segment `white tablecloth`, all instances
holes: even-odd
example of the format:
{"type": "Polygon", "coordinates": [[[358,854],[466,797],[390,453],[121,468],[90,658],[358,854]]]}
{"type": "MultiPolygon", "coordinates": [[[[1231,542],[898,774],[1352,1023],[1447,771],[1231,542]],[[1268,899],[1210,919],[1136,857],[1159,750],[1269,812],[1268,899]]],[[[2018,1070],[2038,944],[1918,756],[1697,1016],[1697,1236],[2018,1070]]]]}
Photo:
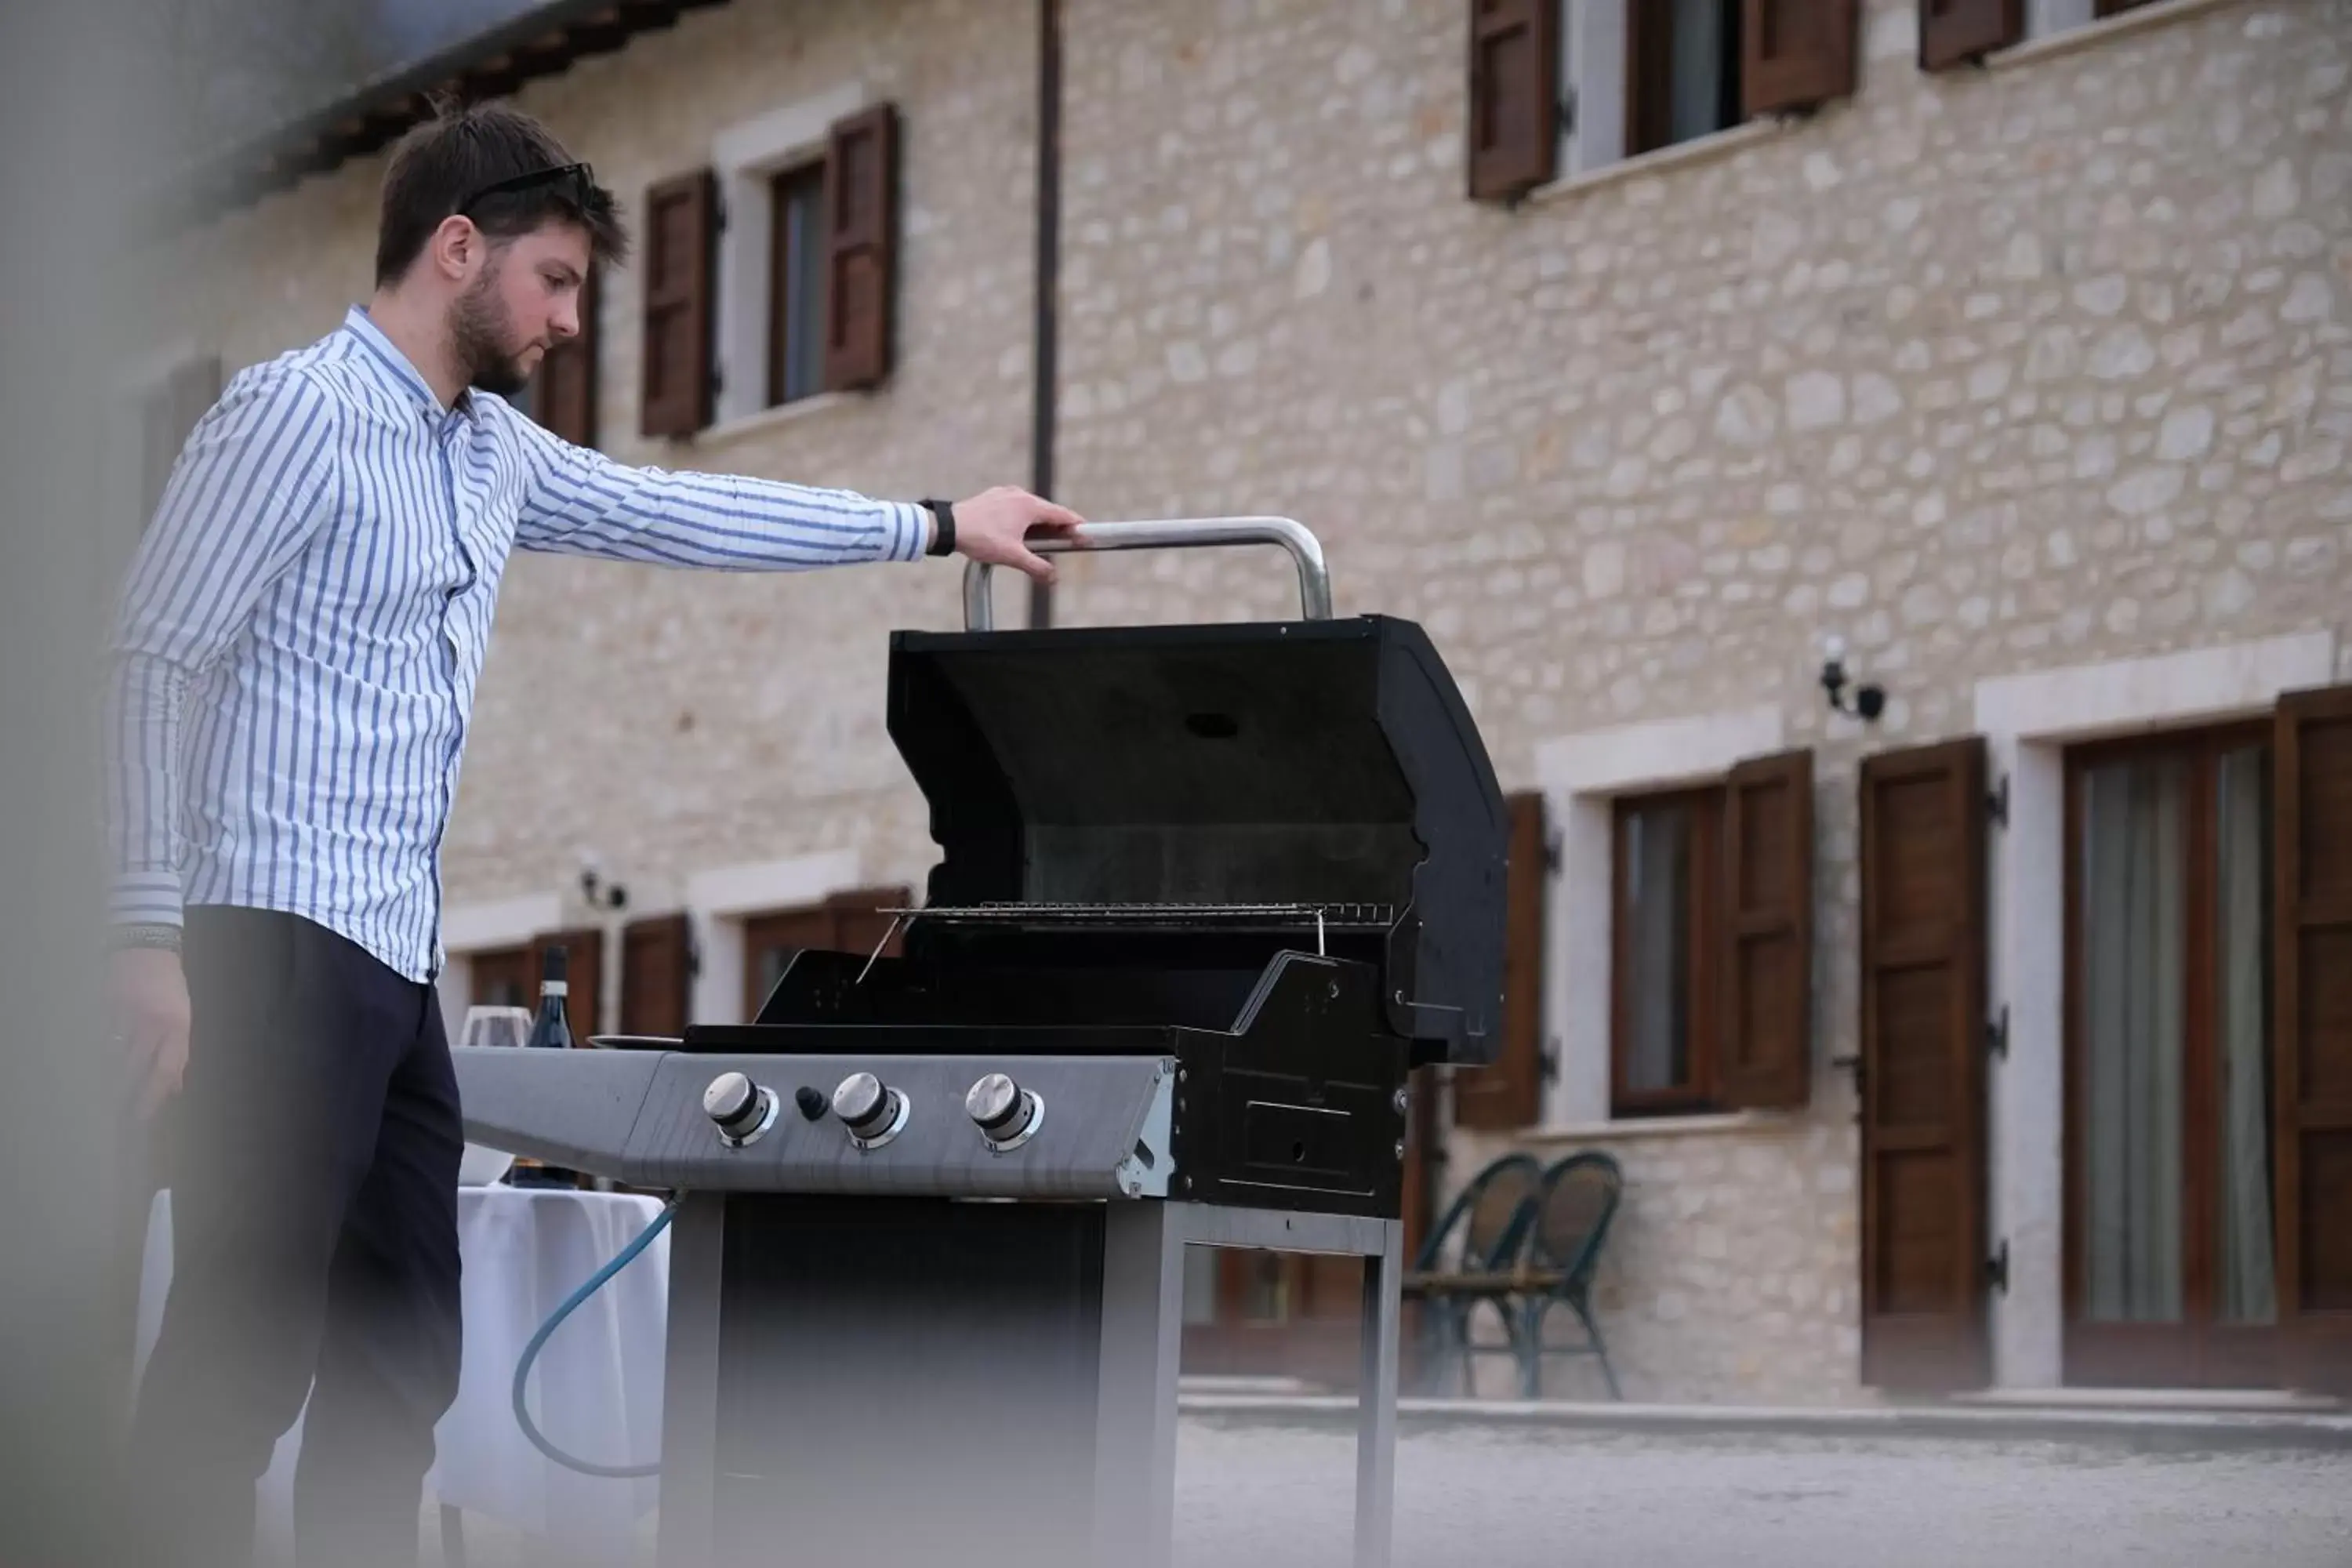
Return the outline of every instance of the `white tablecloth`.
{"type": "MultiPolygon", "coordinates": [[[[437,1458],[425,1483],[428,1496],[569,1547],[616,1553],[657,1497],[657,1481],[580,1476],[546,1459],[523,1436],[511,1413],[512,1370],[532,1333],[562,1301],[658,1214],[659,1204],[649,1197],[574,1191],[467,1186],[458,1192],[465,1347],[458,1396],[436,1429],[437,1458]]],[[[651,1462],[658,1458],[669,1237],[666,1231],[563,1324],[546,1344],[533,1370],[531,1410],[541,1433],[555,1446],[582,1459],[607,1465],[651,1462]]],[[[291,1483],[302,1430],[299,1420],[280,1441],[259,1489],[259,1555],[264,1562],[291,1562],[291,1483]]],[[[136,1366],[142,1372],[159,1325],[170,1269],[169,1194],[157,1194],[144,1260],[136,1366]]]]}

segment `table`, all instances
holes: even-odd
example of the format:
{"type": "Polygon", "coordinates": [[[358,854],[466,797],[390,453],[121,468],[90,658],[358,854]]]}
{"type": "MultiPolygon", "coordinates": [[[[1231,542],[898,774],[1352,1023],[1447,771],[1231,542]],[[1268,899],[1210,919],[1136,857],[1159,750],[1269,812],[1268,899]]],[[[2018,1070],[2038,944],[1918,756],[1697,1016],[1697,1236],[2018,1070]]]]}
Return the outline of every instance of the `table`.
{"type": "MultiPolygon", "coordinates": [[[[657,1480],[585,1477],[557,1466],[530,1445],[513,1418],[509,1395],[514,1367],[530,1337],[563,1300],[658,1215],[659,1201],[639,1194],[489,1185],[460,1187],[458,1207],[465,1346],[458,1394],[436,1429],[437,1460],[425,1480],[426,1496],[559,1546],[566,1561],[624,1560],[638,1522],[657,1500],[657,1480]]],[[[550,1442],[580,1458],[604,1464],[644,1463],[658,1458],[669,1239],[666,1231],[565,1322],[543,1348],[531,1377],[533,1417],[550,1442]]],[[[291,1563],[291,1484],[302,1431],[299,1418],[280,1441],[258,1489],[257,1559],[264,1563],[291,1563]]],[[[142,1373],[160,1323],[170,1269],[169,1194],[155,1196],[142,1268],[134,1378],[142,1373]]]]}

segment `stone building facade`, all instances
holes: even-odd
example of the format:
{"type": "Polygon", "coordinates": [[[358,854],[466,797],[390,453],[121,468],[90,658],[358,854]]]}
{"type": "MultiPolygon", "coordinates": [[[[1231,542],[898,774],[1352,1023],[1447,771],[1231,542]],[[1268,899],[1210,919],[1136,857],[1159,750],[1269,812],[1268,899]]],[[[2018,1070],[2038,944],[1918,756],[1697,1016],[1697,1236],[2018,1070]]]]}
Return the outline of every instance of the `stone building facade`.
{"type": "MultiPolygon", "coordinates": [[[[1465,6],[1457,0],[1065,0],[1055,493],[1094,518],[1286,513],[1320,533],[1340,614],[1376,610],[1424,623],[1461,679],[1507,791],[1541,795],[1554,856],[1542,872],[1541,1094],[1528,1125],[1449,1136],[1449,1182],[1507,1149],[1610,1151],[1626,1175],[1595,1299],[1617,1376],[1632,1399],[1865,1400],[1865,1161],[1850,1058],[1863,1050],[1861,767],[1874,753],[1979,735],[2009,805],[1988,847],[1987,1010],[2008,1017],[2006,1053],[1987,1062],[1984,1229],[2008,1276],[1983,1301],[1990,1384],[2030,1390],[2071,1380],[2063,864],[2068,744],[2083,738],[2268,714],[2281,693],[2351,680],[2352,6],[2342,0],[2163,0],[2103,20],[2034,0],[2026,40],[1958,71],[1922,70],[1919,0],[1864,0],[1856,21],[1857,87],[1809,114],[1751,121],[1632,157],[1612,157],[1588,112],[1557,178],[1507,204],[1465,195],[1465,6]],[[1811,757],[1811,1026],[1801,1107],[1636,1117],[1612,1113],[1612,802],[1798,749],[1811,757]],[[1828,637],[1886,700],[1874,722],[1830,711],[1819,679],[1828,637]]],[[[958,579],[940,564],[788,579],[704,576],[520,557],[510,571],[446,857],[453,953],[677,909],[701,950],[694,1016],[740,1010],[749,918],[856,888],[919,887],[929,858],[923,813],[882,730],[885,628],[956,625],[958,579]],[[629,888],[623,914],[583,906],[583,852],[629,888]]],[[[625,195],[845,106],[890,100],[903,119],[898,353],[884,387],[731,416],[685,441],[636,435],[638,289],[616,278],[601,305],[600,444],[620,459],[788,476],[912,497],[1028,479],[1039,44],[1033,7],[1008,0],[731,0],[518,94],[625,195]]],[[[176,252],[155,335],[247,363],[327,329],[365,288],[379,159],[367,158],[217,219],[176,252]]],[[[1252,554],[1067,561],[1056,620],[1235,619],[1290,614],[1286,574],[1252,554]]],[[[1590,70],[1600,0],[1578,0],[1563,27],[1580,102],[1606,102],[1590,70]]],[[[1561,1362],[1547,1392],[1593,1393],[1588,1363],[1561,1362]]],[[[620,1021],[624,964],[609,963],[600,1018],[620,1021]]]]}

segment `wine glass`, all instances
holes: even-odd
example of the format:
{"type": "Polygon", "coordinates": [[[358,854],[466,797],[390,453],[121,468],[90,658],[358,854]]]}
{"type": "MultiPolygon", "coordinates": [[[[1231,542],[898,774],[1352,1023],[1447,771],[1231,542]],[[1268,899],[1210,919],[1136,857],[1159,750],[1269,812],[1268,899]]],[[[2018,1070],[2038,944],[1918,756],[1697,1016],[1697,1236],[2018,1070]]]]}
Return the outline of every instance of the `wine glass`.
{"type": "Polygon", "coordinates": [[[519,1006],[474,1005],[468,1007],[462,1026],[461,1045],[467,1047],[522,1047],[528,1039],[532,1016],[529,1010],[519,1006]]]}

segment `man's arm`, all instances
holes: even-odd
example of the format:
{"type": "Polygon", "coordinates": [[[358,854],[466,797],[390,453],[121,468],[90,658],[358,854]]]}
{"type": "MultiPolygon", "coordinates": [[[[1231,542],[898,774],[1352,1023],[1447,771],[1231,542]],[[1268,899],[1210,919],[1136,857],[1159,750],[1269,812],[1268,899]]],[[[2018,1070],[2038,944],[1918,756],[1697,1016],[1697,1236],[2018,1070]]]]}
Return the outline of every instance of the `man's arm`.
{"type": "MultiPolygon", "coordinates": [[[[932,544],[936,525],[930,511],[920,504],[872,499],[856,493],[736,475],[678,471],[620,464],[595,451],[572,445],[515,412],[529,474],[515,541],[522,549],[646,563],[738,571],[795,571],[856,563],[919,560],[932,544]]],[[[1016,489],[1000,488],[955,504],[955,552],[1053,580],[1052,566],[1023,542],[1032,530],[1066,535],[1080,525],[1076,514],[1016,489]]]]}
{"type": "Polygon", "coordinates": [[[112,916],[118,923],[175,925],[181,921],[179,729],[189,680],[222,654],[246,628],[259,596],[307,545],[325,515],[331,479],[335,407],[329,396],[299,372],[278,372],[236,384],[196,426],[184,448],[123,584],[112,648],[115,667],[110,689],[110,837],[113,859],[112,916]]]}

